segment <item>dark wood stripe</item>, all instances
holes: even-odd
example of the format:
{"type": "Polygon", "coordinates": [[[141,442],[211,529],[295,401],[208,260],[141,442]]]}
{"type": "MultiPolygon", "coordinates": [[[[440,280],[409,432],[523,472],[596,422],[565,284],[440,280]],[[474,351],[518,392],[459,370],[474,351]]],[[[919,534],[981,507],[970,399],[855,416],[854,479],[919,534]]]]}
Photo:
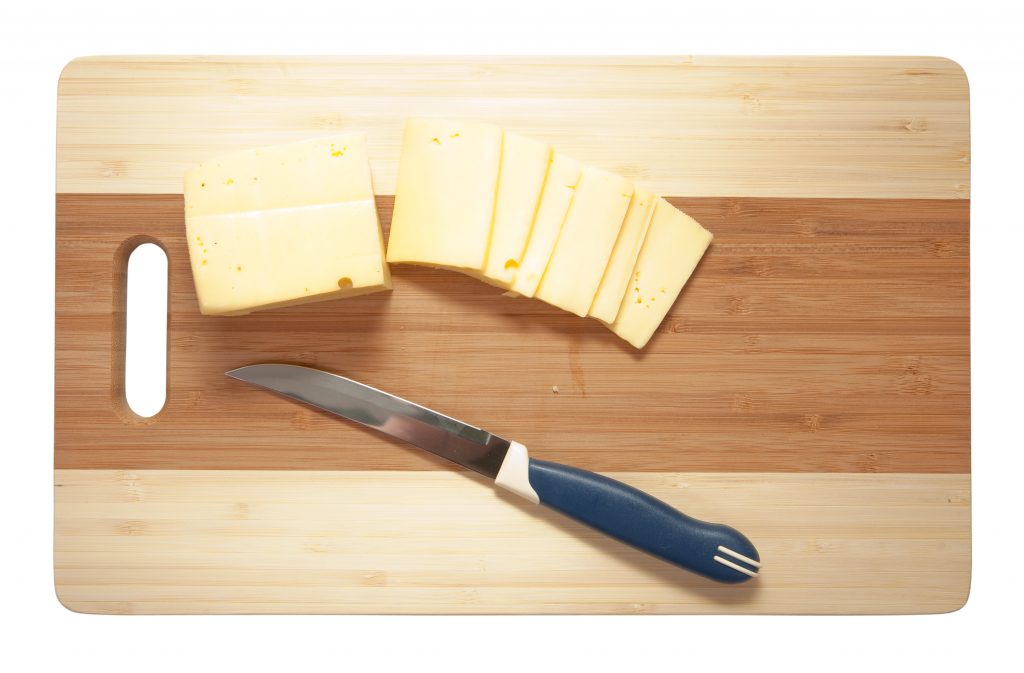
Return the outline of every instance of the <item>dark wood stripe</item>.
{"type": "MultiPolygon", "coordinates": [[[[536,456],[607,471],[968,472],[970,468],[969,365],[969,202],[956,200],[855,200],[728,198],[670,199],[715,232],[715,243],[648,349],[638,354],[593,320],[579,319],[535,301],[505,298],[495,289],[459,274],[395,266],[395,291],[226,319],[198,315],[185,247],[181,196],[64,194],[57,197],[56,391],[55,460],[57,468],[184,468],[411,470],[447,469],[447,465],[418,450],[224,378],[225,369],[269,359],[314,364],[381,387],[523,442],[536,456]],[[170,257],[169,392],[166,409],[149,422],[134,418],[122,400],[119,332],[125,253],[140,236],[160,242],[170,257]]],[[[393,199],[379,196],[380,217],[388,224],[393,199]]]]}

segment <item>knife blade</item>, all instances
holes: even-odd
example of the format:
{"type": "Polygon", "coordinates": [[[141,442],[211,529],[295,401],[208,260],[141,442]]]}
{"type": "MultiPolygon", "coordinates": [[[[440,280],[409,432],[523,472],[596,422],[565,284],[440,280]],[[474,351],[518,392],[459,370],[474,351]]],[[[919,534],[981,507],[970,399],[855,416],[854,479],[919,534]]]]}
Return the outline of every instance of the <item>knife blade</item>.
{"type": "Polygon", "coordinates": [[[344,377],[314,368],[283,364],[256,364],[229,371],[227,376],[259,386],[375,429],[408,442],[492,479],[496,477],[510,445],[509,441],[422,406],[344,377]]]}
{"type": "Polygon", "coordinates": [[[529,457],[526,447],[430,409],[353,380],[315,368],[288,364],[267,363],[251,365],[228,371],[227,375],[399,438],[492,479],[496,485],[524,497],[535,504],[543,504],[627,544],[676,565],[723,583],[738,583],[759,575],[761,558],[751,542],[732,527],[693,519],[641,490],[599,474],[529,457]]]}

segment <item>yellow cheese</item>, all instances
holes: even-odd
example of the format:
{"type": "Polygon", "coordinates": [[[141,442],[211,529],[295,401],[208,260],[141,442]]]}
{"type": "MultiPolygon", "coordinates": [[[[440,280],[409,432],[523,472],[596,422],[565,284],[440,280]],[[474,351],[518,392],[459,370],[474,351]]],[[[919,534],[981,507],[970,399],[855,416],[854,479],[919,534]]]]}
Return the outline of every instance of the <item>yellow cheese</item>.
{"type": "Polygon", "coordinates": [[[504,133],[501,164],[497,190],[495,210],[490,243],[483,275],[488,282],[507,289],[511,286],[523,257],[537,209],[552,153],[551,147],[544,143],[511,133],[504,133]]]}
{"type": "Polygon", "coordinates": [[[576,160],[556,152],[552,158],[545,181],[540,201],[523,258],[517,270],[511,288],[514,292],[527,297],[534,296],[546,268],[575,195],[582,168],[580,163],[576,160]]]}
{"type": "Polygon", "coordinates": [[[599,288],[589,311],[589,315],[606,323],[611,323],[615,320],[631,277],[632,272],[654,211],[656,200],[654,193],[649,190],[637,188],[632,198],[599,288]]]}
{"type": "Polygon", "coordinates": [[[346,134],[242,151],[209,160],[188,171],[185,176],[186,215],[205,215],[345,202],[374,199],[364,134],[346,134]]]}
{"type": "Polygon", "coordinates": [[[391,287],[373,195],[364,135],[350,134],[240,152],[211,160],[187,172],[185,179],[186,228],[191,267],[202,314],[237,315],[257,310],[387,289],[391,287]]]}
{"type": "Polygon", "coordinates": [[[495,125],[437,120],[412,119],[406,125],[396,187],[395,201],[386,259],[393,263],[412,263],[479,272],[483,270],[490,236],[501,157],[502,131],[495,125]]]}
{"type": "Polygon", "coordinates": [[[622,177],[587,165],[583,170],[574,198],[539,286],[536,292],[537,298],[582,317],[587,315],[607,266],[634,189],[630,181],[622,177]]]}
{"type": "Polygon", "coordinates": [[[713,236],[698,223],[663,199],[659,199],[616,320],[610,327],[613,332],[637,348],[643,348],[657,329],[712,240],[713,236]]]}
{"type": "Polygon", "coordinates": [[[371,201],[354,201],[346,203],[194,216],[188,219],[187,229],[190,242],[191,261],[202,313],[219,315],[242,314],[258,309],[283,306],[339,296],[350,296],[390,288],[390,278],[383,260],[383,245],[378,231],[375,207],[371,201]]]}

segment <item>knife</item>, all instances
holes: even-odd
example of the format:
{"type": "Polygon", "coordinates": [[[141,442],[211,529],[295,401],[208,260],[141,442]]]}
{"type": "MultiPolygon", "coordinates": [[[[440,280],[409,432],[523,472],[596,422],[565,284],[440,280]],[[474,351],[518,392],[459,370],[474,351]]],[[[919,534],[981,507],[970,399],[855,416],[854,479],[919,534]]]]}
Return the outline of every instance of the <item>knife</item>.
{"type": "Polygon", "coordinates": [[[494,480],[496,485],[535,503],[544,505],[653,556],[719,582],[736,583],[758,576],[761,565],[758,552],[748,539],[733,528],[691,518],[645,492],[605,476],[561,464],[529,458],[526,447],[411,402],[341,376],[310,367],[286,364],[255,364],[231,370],[227,375],[368,426],[413,444],[494,480]]]}

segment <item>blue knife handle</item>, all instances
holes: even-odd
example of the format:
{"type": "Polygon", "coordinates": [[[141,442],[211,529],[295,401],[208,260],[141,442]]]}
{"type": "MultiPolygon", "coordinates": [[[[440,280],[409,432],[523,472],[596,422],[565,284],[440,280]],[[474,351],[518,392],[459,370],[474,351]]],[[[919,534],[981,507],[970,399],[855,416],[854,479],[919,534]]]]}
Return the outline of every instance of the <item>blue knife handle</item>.
{"type": "Polygon", "coordinates": [[[528,467],[529,483],[543,504],[603,533],[668,562],[720,582],[737,583],[750,579],[760,569],[760,558],[756,549],[747,538],[733,528],[720,524],[707,523],[687,516],[667,504],[636,488],[601,475],[564,465],[530,458],[528,467]]]}

